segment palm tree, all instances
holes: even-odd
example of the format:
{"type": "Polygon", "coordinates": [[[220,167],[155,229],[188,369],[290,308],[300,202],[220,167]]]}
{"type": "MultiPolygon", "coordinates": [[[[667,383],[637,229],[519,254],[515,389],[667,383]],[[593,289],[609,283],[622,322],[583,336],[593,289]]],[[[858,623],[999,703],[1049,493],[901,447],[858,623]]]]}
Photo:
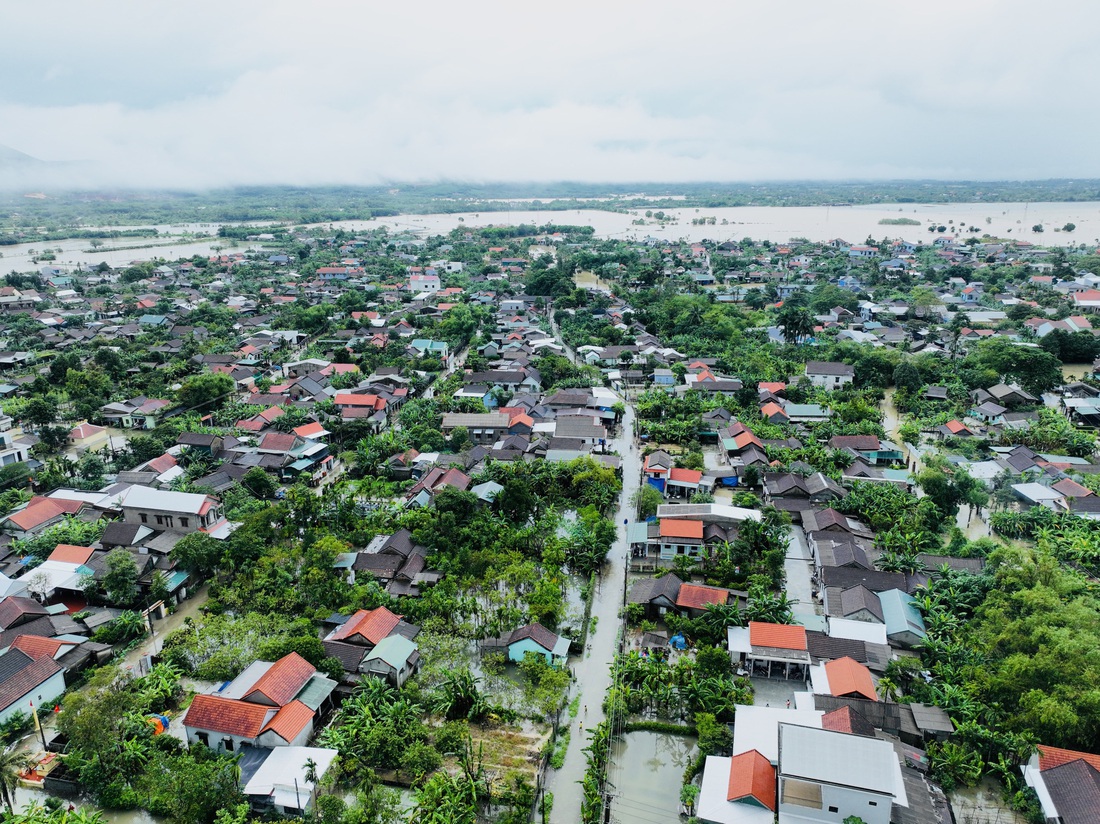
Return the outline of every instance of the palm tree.
{"type": "Polygon", "coordinates": [[[789,344],[798,344],[812,335],[814,330],[813,317],[807,309],[794,306],[785,306],[777,316],[778,325],[783,329],[784,340],[789,344]]]}
{"type": "Polygon", "coordinates": [[[9,817],[14,814],[13,807],[15,790],[18,785],[20,774],[31,766],[32,762],[26,753],[14,749],[10,749],[0,754],[0,794],[7,808],[9,817]]]}

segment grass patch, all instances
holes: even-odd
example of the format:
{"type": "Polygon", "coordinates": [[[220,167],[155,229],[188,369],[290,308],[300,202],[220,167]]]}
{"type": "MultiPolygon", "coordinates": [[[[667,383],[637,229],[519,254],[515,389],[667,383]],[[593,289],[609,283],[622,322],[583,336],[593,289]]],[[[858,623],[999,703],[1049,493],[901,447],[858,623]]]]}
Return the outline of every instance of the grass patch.
{"type": "Polygon", "coordinates": [[[554,748],[549,760],[549,765],[554,769],[561,769],[564,764],[571,737],[570,729],[566,728],[559,735],[554,745],[554,748]]]}
{"type": "Polygon", "coordinates": [[[569,714],[570,718],[576,718],[579,711],[580,701],[580,696],[578,695],[571,701],[568,707],[569,714]]]}

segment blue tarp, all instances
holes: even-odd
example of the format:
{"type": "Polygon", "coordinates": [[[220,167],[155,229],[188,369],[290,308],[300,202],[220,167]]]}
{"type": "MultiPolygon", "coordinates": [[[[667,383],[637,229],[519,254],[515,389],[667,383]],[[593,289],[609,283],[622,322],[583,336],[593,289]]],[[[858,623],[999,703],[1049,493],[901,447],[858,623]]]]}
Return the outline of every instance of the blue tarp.
{"type": "Polygon", "coordinates": [[[686,641],[682,633],[678,633],[670,638],[669,645],[675,649],[682,650],[686,649],[686,641]]]}
{"type": "Polygon", "coordinates": [[[659,491],[663,493],[665,488],[665,479],[661,478],[647,478],[647,483],[655,488],[659,491]]]}

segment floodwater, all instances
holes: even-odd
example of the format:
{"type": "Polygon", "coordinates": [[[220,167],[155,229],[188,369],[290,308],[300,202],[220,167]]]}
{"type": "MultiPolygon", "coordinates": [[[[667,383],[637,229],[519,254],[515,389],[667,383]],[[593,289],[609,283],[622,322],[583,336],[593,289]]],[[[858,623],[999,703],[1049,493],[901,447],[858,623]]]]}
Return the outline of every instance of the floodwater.
{"type": "MultiPolygon", "coordinates": [[[[413,214],[367,220],[341,221],[314,225],[355,230],[381,228],[433,235],[446,233],[461,226],[536,224],[590,225],[600,238],[737,241],[747,238],[783,243],[797,237],[816,241],[839,238],[855,243],[870,237],[925,241],[934,236],[927,227],[944,225],[948,234],[1024,238],[1047,245],[1066,245],[1100,242],[1100,202],[1051,203],[988,203],[781,207],[680,208],[663,210],[667,220],[646,219],[644,211],[616,212],[593,209],[561,211],[533,211],[521,209],[495,212],[454,214],[413,214]],[[918,226],[879,225],[880,219],[905,218],[922,221],[918,226]],[[1073,233],[1053,231],[1069,222],[1077,226],[1073,233]],[[692,219],[713,218],[714,223],[692,225],[692,219]],[[1042,235],[1030,231],[1036,223],[1045,226],[1042,235]],[[975,234],[964,231],[970,225],[979,228],[975,234]]],[[[0,247],[0,268],[26,271],[38,268],[29,252],[51,250],[57,256],[48,265],[69,266],[104,263],[122,267],[134,261],[160,257],[167,260],[215,253],[215,248],[248,251],[259,250],[263,244],[232,241],[215,235],[220,224],[143,225],[158,230],[158,237],[108,239],[99,250],[91,250],[90,240],[43,241],[0,247]],[[210,238],[194,238],[195,233],[210,233],[210,238]]],[[[267,222],[250,222],[261,227],[267,222]]]]}
{"type": "Polygon", "coordinates": [[[678,822],[679,802],[684,771],[698,753],[697,740],[693,737],[651,732],[632,732],[613,744],[609,776],[612,798],[611,807],[613,819],[621,821],[642,821],[658,824],[678,822]]]}
{"type": "Polygon", "coordinates": [[[403,215],[364,221],[346,221],[332,224],[353,230],[386,226],[392,230],[432,234],[444,234],[460,226],[473,227],[528,224],[590,225],[601,238],[643,239],[649,237],[671,240],[739,240],[746,238],[784,243],[795,237],[816,241],[840,238],[855,244],[867,238],[901,238],[912,242],[927,241],[939,234],[927,231],[929,226],[945,225],[946,234],[980,237],[984,233],[1003,238],[1022,237],[1032,242],[1062,246],[1100,241],[1100,202],[1067,203],[994,203],[878,205],[856,206],[685,208],[663,210],[668,220],[662,222],[645,218],[644,211],[614,212],[590,209],[561,211],[516,210],[480,213],[403,215]],[[922,221],[918,226],[879,225],[881,219],[907,218],[922,221]],[[1053,230],[1068,223],[1077,225],[1073,234],[1053,230]],[[715,218],[714,224],[692,225],[692,219],[715,218]],[[1032,233],[1032,225],[1043,224],[1044,233],[1032,233]],[[965,231],[970,225],[979,228],[974,234],[965,231]],[[644,220],[646,225],[634,225],[635,220],[644,220]]]}
{"type": "MultiPolygon", "coordinates": [[[[152,815],[144,810],[119,811],[115,810],[99,810],[106,824],[161,824],[168,820],[152,815]]],[[[18,811],[23,811],[33,803],[43,804],[49,796],[45,793],[39,790],[22,786],[18,786],[15,791],[14,807],[18,811]]],[[[97,810],[95,806],[89,802],[78,799],[61,798],[62,802],[66,805],[72,803],[76,806],[97,810]]]]}

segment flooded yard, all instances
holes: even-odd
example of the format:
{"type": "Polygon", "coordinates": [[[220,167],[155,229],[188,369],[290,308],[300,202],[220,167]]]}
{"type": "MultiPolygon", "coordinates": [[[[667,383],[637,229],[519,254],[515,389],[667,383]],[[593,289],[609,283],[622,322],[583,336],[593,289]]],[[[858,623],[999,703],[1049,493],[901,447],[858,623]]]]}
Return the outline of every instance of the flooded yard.
{"type": "Polygon", "coordinates": [[[609,778],[612,789],[612,818],[621,821],[644,821],[656,824],[678,822],[679,801],[684,771],[698,753],[697,740],[693,737],[651,732],[633,732],[624,736],[613,745],[609,778]]]}

